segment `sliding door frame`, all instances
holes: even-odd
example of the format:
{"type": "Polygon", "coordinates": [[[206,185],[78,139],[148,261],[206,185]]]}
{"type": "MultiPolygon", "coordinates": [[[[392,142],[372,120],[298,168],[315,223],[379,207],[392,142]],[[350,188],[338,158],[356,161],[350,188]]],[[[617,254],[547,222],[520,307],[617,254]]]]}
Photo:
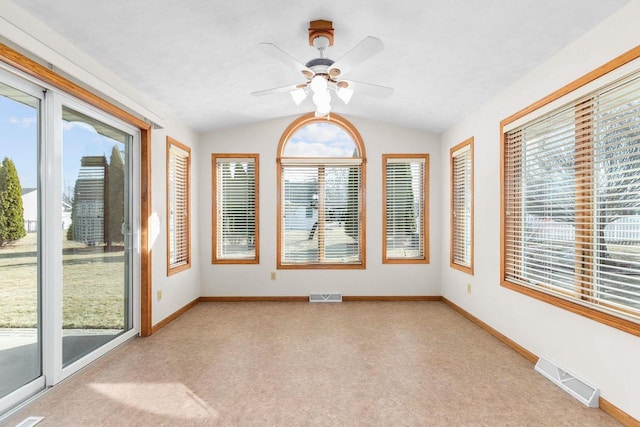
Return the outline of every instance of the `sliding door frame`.
{"type": "MultiPolygon", "coordinates": [[[[44,354],[47,354],[52,343],[47,336],[49,331],[47,323],[43,321],[45,312],[49,309],[45,296],[47,292],[45,281],[47,277],[47,261],[41,256],[47,243],[47,237],[42,233],[42,229],[38,224],[37,237],[37,300],[37,339],[40,375],[1,398],[0,413],[43,390],[48,384],[46,384],[48,364],[46,367],[44,354]]],[[[0,68],[0,82],[6,84],[39,100],[37,143],[36,147],[37,153],[36,164],[37,162],[38,207],[44,207],[46,202],[46,192],[42,191],[46,177],[43,159],[46,159],[45,147],[43,135],[47,133],[47,103],[42,85],[23,79],[10,72],[0,68]]],[[[46,220],[45,216],[40,214],[44,208],[39,208],[38,221],[46,220]]]]}
{"type": "MultiPolygon", "coordinates": [[[[132,138],[127,148],[130,152],[125,162],[128,179],[126,194],[130,194],[130,199],[127,216],[130,221],[126,224],[130,230],[135,230],[126,239],[124,246],[129,245],[129,250],[125,252],[125,263],[128,263],[127,298],[132,297],[134,303],[140,301],[139,288],[139,277],[141,259],[137,261],[140,246],[139,235],[140,203],[139,176],[135,172],[140,170],[139,154],[140,132],[138,128],[113,117],[101,110],[91,106],[64,93],[53,93],[47,104],[53,104],[53,115],[54,139],[47,142],[53,154],[53,164],[63,164],[62,157],[64,149],[64,141],[62,125],[63,109],[69,108],[127,134],[132,138]]],[[[131,319],[124,319],[124,330],[112,339],[99,347],[92,350],[65,366],[63,358],[63,324],[62,307],[64,282],[63,277],[63,262],[59,245],[50,252],[57,255],[51,260],[59,270],[54,273],[61,286],[52,286],[55,290],[54,301],[54,321],[55,335],[52,334],[55,343],[54,354],[53,378],[47,377],[47,382],[52,381],[52,385],[66,378],[139,333],[140,327],[139,307],[132,307],[132,313],[124,312],[131,319]]],[[[63,240],[62,229],[57,225],[62,222],[61,212],[59,208],[53,210],[52,214],[47,214],[47,218],[52,218],[54,223],[48,224],[57,245],[63,240]]],[[[54,172],[52,195],[54,199],[63,192],[62,175],[54,172]]]]}

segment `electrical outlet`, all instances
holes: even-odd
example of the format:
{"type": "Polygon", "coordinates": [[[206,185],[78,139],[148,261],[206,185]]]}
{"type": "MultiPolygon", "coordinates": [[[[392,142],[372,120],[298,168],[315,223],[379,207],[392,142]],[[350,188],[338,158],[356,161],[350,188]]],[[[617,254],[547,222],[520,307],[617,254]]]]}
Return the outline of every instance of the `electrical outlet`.
{"type": "Polygon", "coordinates": [[[272,281],[276,280],[276,272],[271,272],[270,274],[270,278],[272,281]]]}
{"type": "Polygon", "coordinates": [[[157,301],[161,301],[162,299],[162,290],[158,290],[157,293],[157,301]]]}
{"type": "Polygon", "coordinates": [[[471,290],[472,288],[471,283],[467,283],[467,293],[470,294],[471,294],[471,290]]]}

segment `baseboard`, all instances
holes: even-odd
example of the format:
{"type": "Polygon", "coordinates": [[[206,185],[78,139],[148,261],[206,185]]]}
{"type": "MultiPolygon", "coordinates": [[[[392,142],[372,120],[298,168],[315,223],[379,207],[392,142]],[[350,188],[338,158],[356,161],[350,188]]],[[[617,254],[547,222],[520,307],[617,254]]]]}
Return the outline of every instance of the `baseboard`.
{"type": "Polygon", "coordinates": [[[343,296],[342,300],[346,302],[359,302],[376,301],[383,302],[387,301],[391,302],[414,301],[442,301],[442,296],[343,296]]]}
{"type": "MultiPolygon", "coordinates": [[[[309,302],[309,296],[205,296],[198,299],[199,302],[309,302]]],[[[382,302],[387,301],[391,302],[398,301],[442,301],[442,296],[346,296],[342,295],[342,302],[357,302],[378,301],[382,302]]]]}
{"type": "Polygon", "coordinates": [[[308,297],[304,296],[205,296],[198,299],[199,302],[308,302],[308,297]]]}
{"type": "MultiPolygon", "coordinates": [[[[528,350],[498,331],[443,296],[442,300],[454,310],[485,330],[490,334],[499,340],[534,364],[538,362],[538,356],[528,350]]],[[[601,397],[599,399],[599,408],[627,427],[640,427],[640,422],[636,419],[611,403],[601,397]]]]}
{"type": "Polygon", "coordinates": [[[601,410],[602,410],[627,427],[640,427],[640,421],[631,416],[605,399],[601,397],[599,399],[599,406],[601,410]]]}
{"type": "Polygon", "coordinates": [[[187,304],[175,312],[165,318],[156,324],[152,326],[151,330],[151,334],[153,334],[186,312],[194,306],[199,302],[199,298],[196,299],[187,304]]]}

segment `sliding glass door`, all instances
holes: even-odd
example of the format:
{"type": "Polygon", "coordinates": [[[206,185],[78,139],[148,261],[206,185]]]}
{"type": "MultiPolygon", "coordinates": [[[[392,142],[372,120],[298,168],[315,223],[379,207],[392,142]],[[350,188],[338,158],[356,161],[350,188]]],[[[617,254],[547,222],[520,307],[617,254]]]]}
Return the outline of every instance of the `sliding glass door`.
{"type": "Polygon", "coordinates": [[[138,333],[140,258],[138,239],[140,219],[139,130],[107,114],[54,89],[12,74],[0,66],[0,413],[48,386],[52,386],[138,333]]]}
{"type": "Polygon", "coordinates": [[[42,356],[43,351],[42,332],[40,265],[41,258],[39,200],[40,193],[39,176],[39,159],[42,92],[36,87],[0,74],[0,108],[0,397],[7,401],[17,401],[44,387],[42,356]]]}
{"type": "Polygon", "coordinates": [[[131,313],[130,255],[131,235],[128,231],[131,207],[129,185],[129,157],[133,136],[96,118],[62,105],[63,201],[64,221],[68,221],[62,247],[62,285],[63,366],[67,366],[132,328],[131,313]]]}

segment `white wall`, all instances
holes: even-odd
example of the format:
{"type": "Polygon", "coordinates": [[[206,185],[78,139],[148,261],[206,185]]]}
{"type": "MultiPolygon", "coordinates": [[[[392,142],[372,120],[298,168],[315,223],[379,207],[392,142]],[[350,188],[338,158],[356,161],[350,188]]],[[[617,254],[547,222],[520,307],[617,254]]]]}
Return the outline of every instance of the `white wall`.
{"type": "MultiPolygon", "coordinates": [[[[640,2],[630,2],[627,6],[522,79],[469,117],[443,134],[440,164],[445,177],[449,166],[449,148],[471,136],[475,136],[475,273],[472,277],[449,267],[449,243],[447,238],[442,245],[442,295],[449,299],[537,355],[545,355],[601,389],[601,396],[636,418],[640,420],[640,338],[507,289],[500,286],[499,274],[500,264],[499,230],[500,220],[500,148],[499,121],[547,95],[619,55],[640,44],[638,21],[640,17],[640,2]],[[466,292],[466,283],[472,283],[472,294],[466,292]]],[[[441,229],[449,230],[449,203],[442,203],[441,229]]],[[[449,179],[441,179],[440,190],[447,200],[449,192],[449,179]]]]}
{"type": "MultiPolygon", "coordinates": [[[[200,290],[199,284],[198,231],[194,222],[192,223],[193,251],[196,256],[193,260],[192,268],[169,277],[166,274],[166,218],[165,139],[167,135],[191,147],[195,158],[198,152],[196,145],[198,138],[197,134],[169,116],[166,112],[151,102],[141,93],[77,48],[39,21],[8,0],[0,0],[0,41],[17,49],[22,53],[44,64],[51,64],[53,70],[72,79],[97,94],[138,115],[161,125],[164,129],[153,129],[152,134],[152,216],[150,228],[152,256],[152,280],[153,286],[152,323],[155,324],[181,308],[199,296],[200,290]],[[156,300],[156,290],[163,290],[163,297],[161,301],[156,300]]],[[[192,197],[192,212],[198,212],[198,197],[192,197]]],[[[198,194],[199,188],[197,179],[192,179],[193,194],[198,194]]],[[[197,163],[193,162],[193,177],[197,177],[197,163]]]]}
{"type": "Polygon", "coordinates": [[[152,251],[152,324],[156,324],[200,296],[200,273],[199,268],[202,258],[198,250],[200,237],[198,214],[201,199],[200,195],[203,190],[198,178],[198,160],[201,151],[197,143],[199,136],[186,127],[172,121],[165,120],[165,128],[152,131],[152,154],[151,158],[152,178],[152,208],[150,226],[150,247],[152,251]],[[166,139],[167,135],[191,148],[191,256],[191,268],[167,277],[167,257],[166,158],[166,139]],[[162,300],[157,300],[158,291],[162,292],[162,300]]]}
{"type": "Polygon", "coordinates": [[[363,139],[367,156],[366,177],[366,270],[277,270],[276,281],[270,281],[270,272],[276,272],[277,177],[276,154],[281,134],[296,117],[273,120],[239,128],[221,130],[203,135],[200,147],[200,157],[198,162],[201,202],[199,214],[201,269],[201,292],[203,296],[305,296],[312,292],[340,292],[345,295],[440,295],[440,260],[439,243],[441,239],[440,226],[440,186],[436,184],[441,180],[439,139],[436,135],[352,117],[345,116],[359,131],[363,139]],[[211,236],[211,153],[259,153],[260,219],[260,265],[211,265],[211,236]],[[431,264],[382,265],[381,241],[382,237],[382,153],[430,153],[430,234],[431,264]]]}

